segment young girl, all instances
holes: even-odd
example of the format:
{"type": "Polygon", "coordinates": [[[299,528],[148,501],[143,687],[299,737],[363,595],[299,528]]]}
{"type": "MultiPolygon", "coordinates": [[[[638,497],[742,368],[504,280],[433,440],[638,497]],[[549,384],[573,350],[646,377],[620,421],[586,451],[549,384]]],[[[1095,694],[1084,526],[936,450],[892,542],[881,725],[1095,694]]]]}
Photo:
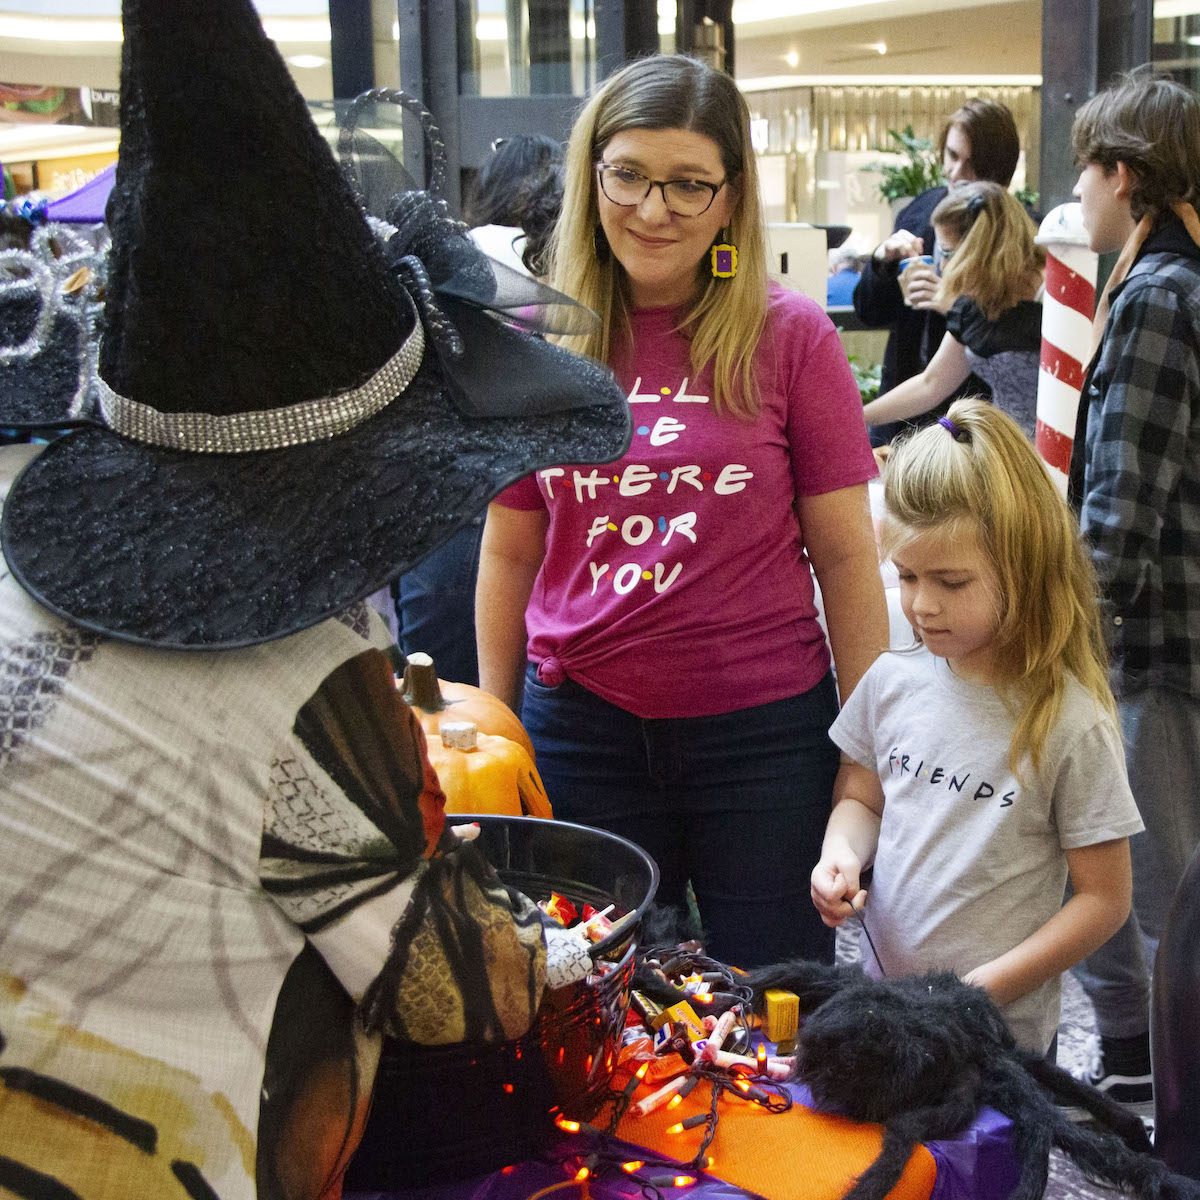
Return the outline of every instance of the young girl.
{"type": "Polygon", "coordinates": [[[946,313],[946,335],[923,373],[903,382],[863,409],[869,426],[917,416],[939,405],[973,373],[991,389],[995,406],[1009,413],[1032,441],[1035,430],[1035,411],[1041,335],[1040,293],[1046,254],[1034,244],[1034,225],[1017,199],[997,184],[981,181],[953,189],[936,207],[931,217],[936,236],[935,257],[943,263],[942,280],[933,305],[946,313]]]}
{"type": "Polygon", "coordinates": [[[1131,876],[1127,838],[1142,827],[1128,784],[1106,671],[1093,574],[1069,513],[1034,451],[1012,420],[981,400],[957,401],[944,419],[899,443],[886,470],[883,546],[900,573],[902,605],[918,643],[911,651],[883,654],[869,670],[830,730],[844,761],[819,864],[812,874],[812,897],[825,923],[836,926],[865,904],[862,871],[874,866],[861,953],[868,973],[892,976],[950,968],[1002,1004],[1018,1042],[1044,1053],[1059,1024],[1059,975],[1099,946],[1122,924],[1130,906],[1131,876]],[[1068,874],[1075,894],[1062,904],[1068,874]]]}

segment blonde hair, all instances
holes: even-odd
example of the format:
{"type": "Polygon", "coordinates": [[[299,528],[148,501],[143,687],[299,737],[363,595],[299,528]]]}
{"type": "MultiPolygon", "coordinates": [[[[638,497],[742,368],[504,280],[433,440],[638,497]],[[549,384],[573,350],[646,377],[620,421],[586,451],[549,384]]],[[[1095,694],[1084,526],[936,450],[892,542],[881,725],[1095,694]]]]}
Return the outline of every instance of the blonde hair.
{"type": "Polygon", "coordinates": [[[1030,277],[1045,270],[1045,251],[1034,243],[1035,225],[1018,200],[996,183],[977,181],[952,189],[933,211],[930,221],[936,229],[942,226],[958,238],[958,245],[944,270],[937,297],[942,303],[963,295],[972,298],[990,321],[1027,296],[1030,277]]]}
{"type": "Polygon", "coordinates": [[[709,275],[707,255],[697,266],[697,280],[706,281],[695,303],[679,322],[690,339],[690,362],[694,379],[711,363],[713,367],[713,400],[716,410],[752,418],[760,409],[751,360],[765,324],[767,301],[766,249],[755,154],[750,139],[749,112],[732,78],[686,56],[669,55],[639,59],[608,78],[580,112],[567,147],[562,213],[550,243],[550,284],[599,313],[601,325],[594,333],[564,335],[559,340],[571,349],[608,363],[613,350],[614,328],[629,338],[632,306],[623,269],[610,253],[602,263],[597,253],[596,232],[599,226],[596,164],[608,140],[628,129],[683,129],[705,135],[717,145],[729,185],[740,193],[728,226],[730,240],[738,249],[737,273],[733,278],[717,279],[709,275]]]}
{"type": "Polygon", "coordinates": [[[974,531],[999,580],[998,625],[992,641],[995,685],[1014,710],[1016,719],[1009,757],[1015,774],[1027,754],[1037,772],[1050,733],[1058,719],[1069,676],[1074,676],[1106,712],[1116,714],[1106,670],[1107,656],[1101,625],[1095,573],[1070,511],[1026,436],[1011,418],[985,401],[971,397],[953,403],[947,416],[959,432],[954,436],[939,423],[918,431],[899,443],[888,460],[884,483],[886,514],[881,538],[885,555],[891,556],[916,537],[935,532],[974,531]]]}

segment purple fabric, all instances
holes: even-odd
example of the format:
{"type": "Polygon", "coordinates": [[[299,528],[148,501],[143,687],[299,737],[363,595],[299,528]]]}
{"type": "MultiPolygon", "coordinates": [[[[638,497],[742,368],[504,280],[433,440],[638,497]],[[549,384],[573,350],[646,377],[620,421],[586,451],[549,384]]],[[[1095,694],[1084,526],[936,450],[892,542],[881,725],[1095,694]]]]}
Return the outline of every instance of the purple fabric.
{"type": "MultiPolygon", "coordinates": [[[[982,1108],[972,1124],[960,1137],[925,1143],[935,1161],[937,1173],[930,1200],[1006,1200],[1016,1185],[1019,1170],[1012,1145],[1013,1131],[1010,1119],[990,1108],[982,1108]]],[[[810,1090],[804,1084],[787,1083],[787,1088],[795,1102],[815,1109],[810,1090]]]]}
{"type": "MultiPolygon", "coordinates": [[[[989,1108],[983,1108],[970,1128],[957,1138],[926,1143],[936,1163],[937,1174],[930,1200],[1006,1200],[1015,1186],[1019,1172],[1012,1144],[1012,1124],[1008,1118],[989,1108]]],[[[578,1135],[565,1138],[551,1150],[545,1161],[525,1161],[508,1170],[440,1186],[396,1192],[345,1193],[344,1200],[523,1200],[539,1189],[568,1180],[575,1169],[574,1157],[588,1154],[594,1147],[594,1138],[578,1135]]],[[[695,1186],[674,1194],[690,1200],[746,1200],[755,1194],[712,1176],[701,1174],[695,1186]]],[[[593,1200],[630,1200],[630,1183],[622,1178],[601,1178],[588,1181],[593,1200]]],[[[637,1159],[645,1152],[629,1143],[614,1139],[611,1148],[629,1159],[637,1159]]],[[[796,1102],[812,1107],[811,1094],[804,1085],[788,1083],[787,1087],[796,1102]]]]}
{"type": "Polygon", "coordinates": [[[115,162],[77,190],[47,205],[48,220],[70,223],[93,223],[104,221],[106,203],[113,184],[115,162]]]}

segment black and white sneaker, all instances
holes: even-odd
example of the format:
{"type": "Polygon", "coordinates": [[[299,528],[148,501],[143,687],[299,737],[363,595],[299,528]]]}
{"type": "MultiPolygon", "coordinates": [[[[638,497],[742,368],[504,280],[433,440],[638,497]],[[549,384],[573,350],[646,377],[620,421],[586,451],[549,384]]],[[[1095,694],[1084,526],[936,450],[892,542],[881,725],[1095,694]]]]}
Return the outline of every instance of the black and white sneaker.
{"type": "MultiPolygon", "coordinates": [[[[1135,1038],[1112,1038],[1090,1035],[1085,1046],[1086,1061],[1082,1070],[1075,1072],[1077,1078],[1099,1090],[1145,1121],[1154,1118],[1154,1096],[1148,1033],[1135,1038]]],[[[1067,1109],[1072,1120],[1086,1121],[1090,1117],[1082,1109],[1067,1109]]]]}

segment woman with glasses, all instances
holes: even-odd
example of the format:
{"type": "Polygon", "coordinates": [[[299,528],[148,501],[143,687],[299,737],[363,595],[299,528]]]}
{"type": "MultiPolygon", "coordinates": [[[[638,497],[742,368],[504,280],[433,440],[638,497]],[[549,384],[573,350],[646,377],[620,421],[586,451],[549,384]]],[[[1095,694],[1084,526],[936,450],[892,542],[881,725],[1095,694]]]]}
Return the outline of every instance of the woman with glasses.
{"type": "Polygon", "coordinates": [[[935,208],[931,218],[936,239],[934,256],[941,283],[929,304],[946,315],[946,333],[926,369],[864,407],[864,416],[871,426],[913,418],[932,410],[955,393],[972,374],[989,386],[993,403],[1014,418],[1031,441],[1035,439],[1037,386],[1041,343],[1041,295],[1046,253],[1033,242],[1036,228],[1020,202],[996,183],[975,182],[951,191],[935,208]]]}
{"type": "Polygon", "coordinates": [[[887,640],[886,615],[865,489],[874,469],[855,384],[833,325],[811,300],[768,284],[763,223],[746,106],[731,78],[683,56],[640,59],[608,79],[583,110],[568,145],[563,212],[552,242],[551,282],[601,315],[597,331],[563,340],[610,364],[629,395],[635,435],[625,458],[602,466],[564,464],[520,481],[491,504],[485,531],[477,606],[481,685],[522,711],[557,817],[615,830],[646,847],[661,866],[660,901],[683,910],[691,882],[710,953],[744,967],[797,955],[832,960],[833,937],[810,904],[808,876],[819,855],[839,762],[826,731],[838,709],[829,656],[814,601],[813,571],[821,585],[840,688],[846,696],[887,640]]]}

